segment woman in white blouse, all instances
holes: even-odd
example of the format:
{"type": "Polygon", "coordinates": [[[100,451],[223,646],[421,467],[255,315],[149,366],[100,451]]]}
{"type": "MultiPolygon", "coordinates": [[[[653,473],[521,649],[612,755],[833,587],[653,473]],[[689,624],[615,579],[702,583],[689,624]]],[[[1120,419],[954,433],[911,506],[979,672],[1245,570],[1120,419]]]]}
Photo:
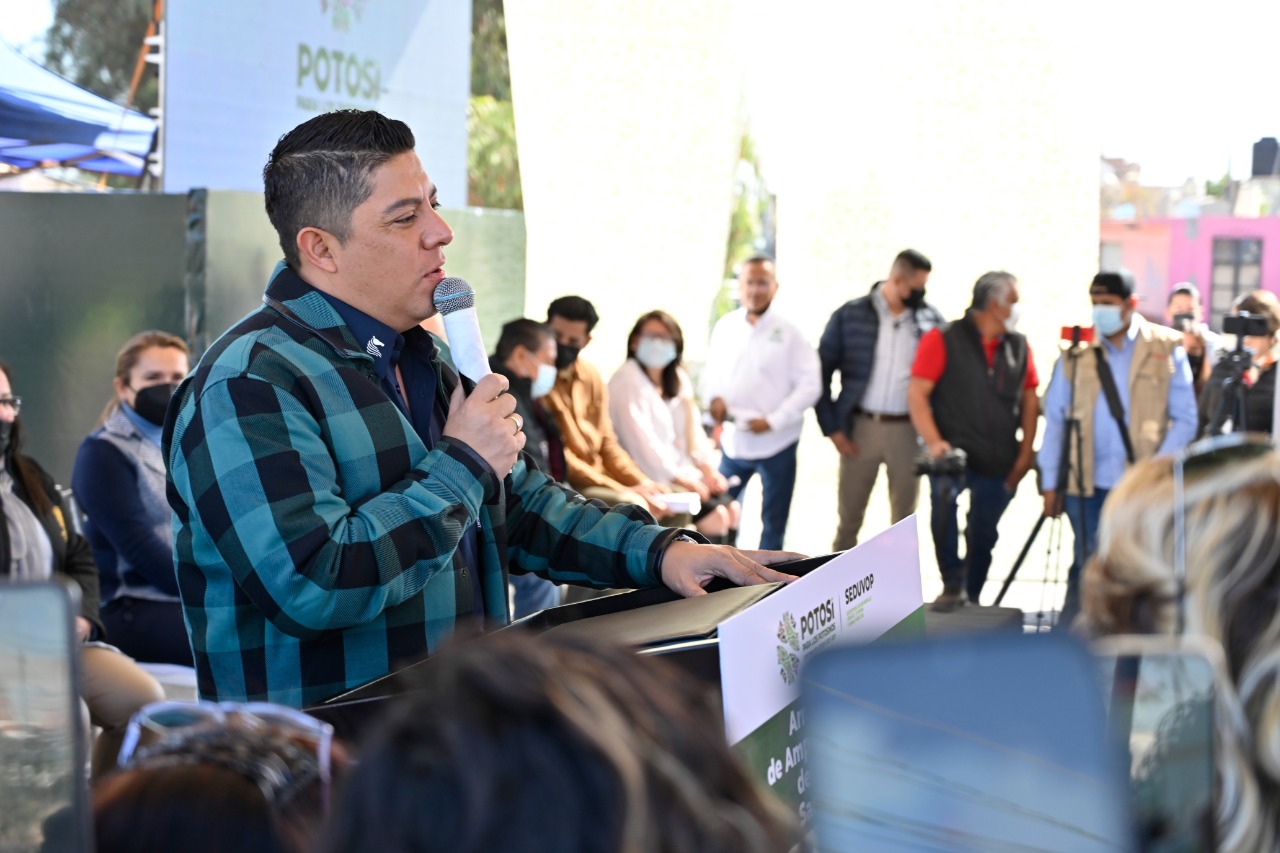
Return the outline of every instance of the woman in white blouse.
{"type": "Polygon", "coordinates": [[[702,509],[694,515],[695,528],[713,542],[735,545],[740,506],[727,495],[727,482],[711,462],[712,448],[701,427],[701,414],[693,397],[692,384],[681,365],[684,338],[676,320],[664,311],[653,311],[639,318],[628,338],[628,358],[609,382],[609,413],[620,443],[647,477],[698,494],[702,509]]]}

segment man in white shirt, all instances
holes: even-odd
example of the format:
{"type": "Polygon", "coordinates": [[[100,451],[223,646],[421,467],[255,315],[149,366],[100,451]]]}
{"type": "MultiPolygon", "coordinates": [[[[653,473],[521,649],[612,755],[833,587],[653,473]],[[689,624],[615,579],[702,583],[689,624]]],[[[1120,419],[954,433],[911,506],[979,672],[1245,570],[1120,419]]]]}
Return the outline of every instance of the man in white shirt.
{"type": "Polygon", "coordinates": [[[814,405],[820,394],[818,356],[796,327],[770,309],[778,288],[772,258],[755,257],[742,264],[738,278],[741,308],[723,317],[714,327],[702,385],[703,398],[713,419],[722,424],[720,473],[731,480],[736,476],[739,482],[729,490],[737,501],[750,478],[757,473],[761,475],[763,492],[761,549],[782,548],[796,476],[796,452],[805,410],[814,405]]]}

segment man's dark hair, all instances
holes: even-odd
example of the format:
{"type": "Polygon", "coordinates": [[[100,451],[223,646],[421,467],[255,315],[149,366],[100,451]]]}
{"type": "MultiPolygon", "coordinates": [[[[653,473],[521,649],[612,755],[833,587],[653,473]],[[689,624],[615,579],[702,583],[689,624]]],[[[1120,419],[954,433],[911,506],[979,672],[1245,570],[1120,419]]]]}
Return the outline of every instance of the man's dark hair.
{"type": "Polygon", "coordinates": [[[792,849],[800,839],[799,825],[780,802],[755,783],[725,743],[718,704],[709,690],[670,663],[583,635],[505,631],[453,644],[405,684],[401,700],[363,742],[358,765],[337,804],[320,849],[324,853],[421,850],[425,838],[433,849],[469,853],[498,850],[511,853],[557,850],[604,853],[621,850],[757,853],[792,849]]]}
{"type": "Polygon", "coordinates": [[[902,250],[894,259],[894,269],[932,272],[932,267],[931,261],[921,253],[913,249],[902,250]]]}
{"type": "Polygon", "coordinates": [[[750,265],[767,263],[776,266],[776,262],[774,258],[770,256],[762,254],[757,254],[744,261],[741,265],[744,267],[750,265]]]}
{"type": "Polygon", "coordinates": [[[1174,298],[1181,295],[1190,296],[1198,305],[1201,301],[1200,291],[1189,283],[1182,283],[1173,288],[1169,294],[1166,305],[1171,304],[1174,298]]]}
{"type": "Polygon", "coordinates": [[[542,348],[547,340],[554,339],[554,334],[546,325],[527,318],[519,318],[503,325],[495,350],[495,360],[504,364],[511,356],[517,346],[523,347],[531,353],[535,353],[542,348]]]}
{"type": "Polygon", "coordinates": [[[306,226],[326,230],[342,244],[349,238],[352,212],[371,195],[370,173],[398,154],[414,150],[415,138],[407,125],[374,111],[342,110],[316,116],[283,135],[270,155],[263,172],[266,213],[277,232],[287,265],[297,272],[300,262],[295,236],[306,226]]]}
{"type": "Polygon", "coordinates": [[[592,303],[584,298],[574,295],[559,297],[551,302],[548,308],[548,322],[555,316],[574,322],[586,322],[588,335],[598,322],[599,317],[592,303]]]}

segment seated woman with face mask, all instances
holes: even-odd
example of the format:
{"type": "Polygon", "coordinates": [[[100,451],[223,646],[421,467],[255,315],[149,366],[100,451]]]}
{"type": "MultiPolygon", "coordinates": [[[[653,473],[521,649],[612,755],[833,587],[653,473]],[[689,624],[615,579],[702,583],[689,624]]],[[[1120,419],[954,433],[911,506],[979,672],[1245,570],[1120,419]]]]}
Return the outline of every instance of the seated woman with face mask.
{"type": "Polygon", "coordinates": [[[1276,385],[1277,340],[1280,335],[1280,300],[1269,291],[1254,291],[1240,296],[1233,305],[1229,316],[1248,314],[1265,322],[1266,333],[1260,336],[1244,336],[1243,345],[1248,354],[1243,364],[1233,361],[1230,349],[1217,353],[1217,361],[1199,397],[1200,435],[1243,431],[1269,433],[1273,430],[1273,413],[1276,385]],[[1237,423],[1236,401],[1229,390],[1236,381],[1243,381],[1242,390],[1244,425],[1237,423]]]}
{"type": "Polygon", "coordinates": [[[165,467],[159,444],[167,405],[176,387],[188,373],[188,348],[181,338],[164,332],[146,331],[131,337],[117,355],[113,396],[97,429],[80,445],[71,485],[86,518],[85,531],[100,570],[103,619],[112,642],[138,661],[191,666],[193,660],[178,594],[173,559],[171,512],[165,497],[165,467]]]}
{"type": "Polygon", "coordinates": [[[160,685],[126,656],[103,644],[104,633],[99,611],[99,579],[89,544],[74,529],[53,479],[34,459],[22,453],[23,438],[22,397],[17,394],[8,365],[0,361],[0,582],[37,582],[61,581],[74,583],[79,591],[79,612],[75,618],[75,633],[79,642],[79,689],[91,722],[102,729],[93,746],[92,765],[95,776],[112,768],[131,715],[143,705],[165,698],[160,685]]]}
{"type": "Polygon", "coordinates": [[[609,382],[609,412],[619,442],[647,477],[698,494],[702,508],[692,516],[696,529],[714,543],[735,545],[741,506],[728,495],[726,480],[711,463],[711,446],[701,428],[701,414],[693,397],[692,384],[682,366],[683,334],[675,318],[663,311],[650,311],[637,321],[628,338],[627,359],[609,382]]]}

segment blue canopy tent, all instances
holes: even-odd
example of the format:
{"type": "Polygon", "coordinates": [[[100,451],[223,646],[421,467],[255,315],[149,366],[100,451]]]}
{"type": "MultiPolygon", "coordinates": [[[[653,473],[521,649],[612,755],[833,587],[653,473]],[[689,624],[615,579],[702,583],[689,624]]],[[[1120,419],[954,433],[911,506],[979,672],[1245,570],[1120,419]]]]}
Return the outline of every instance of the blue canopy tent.
{"type": "Polygon", "coordinates": [[[75,85],[26,58],[5,42],[0,41],[0,161],[21,170],[58,166],[73,166],[85,170],[135,176],[141,174],[156,130],[156,121],[115,104],[75,85]]]}

